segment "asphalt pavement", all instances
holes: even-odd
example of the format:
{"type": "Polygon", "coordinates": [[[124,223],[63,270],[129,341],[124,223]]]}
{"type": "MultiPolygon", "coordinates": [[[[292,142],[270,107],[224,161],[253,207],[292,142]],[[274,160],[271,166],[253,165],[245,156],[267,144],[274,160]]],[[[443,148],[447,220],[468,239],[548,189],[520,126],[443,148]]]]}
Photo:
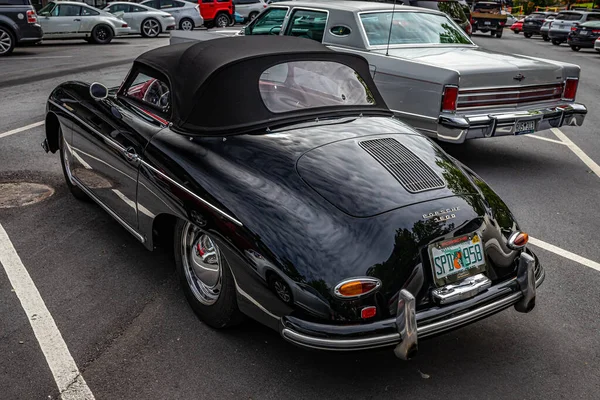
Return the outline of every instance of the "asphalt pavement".
{"type": "MultiPolygon", "coordinates": [[[[277,333],[251,321],[231,330],[215,331],[198,320],[186,303],[167,254],[148,251],[96,205],[75,200],[65,187],[58,156],[44,153],[39,144],[44,136],[43,125],[4,136],[8,132],[43,121],[47,96],[57,83],[72,79],[119,85],[129,68],[127,63],[101,68],[106,60],[132,58],[149,48],[167,44],[167,39],[146,40],[137,38],[122,39],[124,44],[97,46],[77,43],[26,48],[0,61],[0,183],[24,181],[50,185],[56,192],[44,202],[20,208],[0,209],[0,221],[52,317],[77,366],[96,399],[348,399],[476,399],[597,399],[600,392],[600,272],[584,260],[600,263],[599,219],[600,179],[593,166],[600,163],[600,103],[600,54],[583,50],[579,53],[507,31],[502,39],[475,35],[474,40],[484,48],[577,63],[582,69],[578,99],[590,108],[584,127],[562,127],[559,132],[574,144],[567,146],[560,136],[549,131],[530,136],[494,138],[468,142],[462,146],[444,145],[444,149],[479,173],[506,201],[523,228],[542,243],[558,247],[561,251],[548,251],[531,244],[546,269],[546,282],[539,288],[536,309],[527,315],[508,310],[448,334],[420,342],[419,357],[407,362],[399,361],[389,349],[356,353],[329,353],[299,349],[285,342],[277,333]],[[46,73],[51,68],[56,75],[29,82],[27,76],[46,73]],[[577,261],[560,255],[562,250],[581,256],[577,261]],[[593,162],[584,162],[582,152],[593,162]],[[48,56],[72,58],[33,58],[48,56]]],[[[29,319],[4,272],[0,268],[0,399],[56,399],[59,392],[29,319]]]]}

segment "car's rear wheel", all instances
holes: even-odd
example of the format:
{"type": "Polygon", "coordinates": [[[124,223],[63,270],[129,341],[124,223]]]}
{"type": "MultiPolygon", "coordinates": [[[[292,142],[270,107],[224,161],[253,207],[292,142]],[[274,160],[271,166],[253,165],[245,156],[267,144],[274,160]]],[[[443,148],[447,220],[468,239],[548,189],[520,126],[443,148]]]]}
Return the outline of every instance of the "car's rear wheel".
{"type": "Polygon", "coordinates": [[[520,30],[515,30],[513,31],[515,34],[519,34],[520,32],[520,30]]]}
{"type": "Polygon", "coordinates": [[[174,257],[180,282],[187,299],[195,313],[206,323],[215,328],[223,328],[239,324],[244,318],[237,305],[235,281],[223,254],[214,240],[206,232],[189,222],[180,220],[175,224],[174,239],[174,257]]]}
{"type": "Polygon", "coordinates": [[[144,20],[141,26],[141,35],[146,38],[154,38],[158,36],[161,32],[161,25],[156,19],[152,18],[147,18],[149,19],[144,20]]]}
{"type": "Polygon", "coordinates": [[[215,18],[214,23],[216,27],[220,28],[224,28],[228,26],[230,22],[230,18],[227,14],[223,13],[219,13],[215,18]]]}
{"type": "Polygon", "coordinates": [[[580,46],[570,46],[572,50],[578,52],[581,48],[580,46]]]}
{"type": "Polygon", "coordinates": [[[546,35],[542,35],[542,39],[546,42],[550,41],[550,38],[546,35]]]}
{"type": "Polygon", "coordinates": [[[98,25],[93,28],[91,36],[92,42],[96,44],[107,44],[111,42],[114,36],[112,30],[109,26],[105,25],[98,25]]]}
{"type": "Polygon", "coordinates": [[[526,38],[530,38],[534,35],[532,33],[526,32],[524,34],[525,39],[526,38]]]}
{"type": "Polygon", "coordinates": [[[552,39],[552,44],[556,46],[559,46],[561,43],[561,41],[554,39],[552,39]]]}
{"type": "Polygon", "coordinates": [[[74,183],[73,177],[68,155],[69,155],[69,146],[66,141],[63,135],[62,129],[59,127],[58,133],[59,145],[61,164],[63,172],[67,186],[74,197],[80,200],[84,200],[88,201],[89,197],[77,186],[74,183]]]}
{"type": "Polygon", "coordinates": [[[496,38],[501,38],[503,33],[503,32],[504,31],[500,30],[496,32],[496,38]]]}
{"type": "Polygon", "coordinates": [[[190,31],[194,29],[195,27],[194,21],[188,18],[184,18],[180,21],[179,26],[180,30],[190,31]]]}
{"type": "Polygon", "coordinates": [[[13,35],[11,31],[4,27],[0,25],[0,56],[5,56],[9,55],[13,52],[15,45],[15,40],[13,35]]]}

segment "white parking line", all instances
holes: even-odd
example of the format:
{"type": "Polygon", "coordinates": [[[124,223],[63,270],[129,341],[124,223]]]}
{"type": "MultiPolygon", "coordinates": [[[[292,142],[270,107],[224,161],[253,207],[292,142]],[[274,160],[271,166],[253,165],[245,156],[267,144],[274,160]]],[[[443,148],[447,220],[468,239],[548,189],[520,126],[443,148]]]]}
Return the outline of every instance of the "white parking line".
{"type": "Polygon", "coordinates": [[[553,143],[562,145],[566,145],[566,144],[559,140],[553,139],[548,138],[536,135],[530,134],[526,135],[523,136],[527,137],[532,138],[544,141],[552,142],[553,143]]]}
{"type": "Polygon", "coordinates": [[[0,134],[0,138],[2,138],[18,133],[25,131],[44,125],[45,121],[40,121],[35,123],[19,128],[3,133],[0,134]]]}
{"type": "Polygon", "coordinates": [[[558,247],[548,243],[541,240],[530,237],[529,239],[529,243],[563,257],[574,261],[597,271],[600,271],[600,263],[596,262],[573,253],[562,249],[558,247]]]}
{"type": "Polygon", "coordinates": [[[600,179],[600,166],[595,162],[588,156],[560,130],[557,128],[551,128],[551,131],[566,145],[593,171],[600,179]]]}
{"type": "Polygon", "coordinates": [[[92,392],[87,385],[70,353],[64,340],[32,279],[27,271],[2,225],[0,225],[0,261],[17,296],[25,312],[57,385],[63,400],[80,399],[94,399],[92,392]]]}
{"type": "Polygon", "coordinates": [[[54,59],[67,58],[71,58],[74,56],[13,56],[12,59],[54,59]]]}

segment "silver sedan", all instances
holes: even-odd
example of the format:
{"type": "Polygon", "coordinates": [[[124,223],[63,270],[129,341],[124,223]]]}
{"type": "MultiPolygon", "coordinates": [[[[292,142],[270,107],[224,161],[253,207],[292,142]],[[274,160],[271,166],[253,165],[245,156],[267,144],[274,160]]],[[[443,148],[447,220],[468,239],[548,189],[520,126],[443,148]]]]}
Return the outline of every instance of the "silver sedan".
{"type": "Polygon", "coordinates": [[[128,24],[131,29],[131,33],[138,33],[145,37],[155,38],[161,33],[172,30],[176,28],[176,22],[173,16],[166,12],[160,11],[144,5],[127,2],[113,2],[108,4],[104,11],[107,11],[117,16],[121,16],[128,24]]]}

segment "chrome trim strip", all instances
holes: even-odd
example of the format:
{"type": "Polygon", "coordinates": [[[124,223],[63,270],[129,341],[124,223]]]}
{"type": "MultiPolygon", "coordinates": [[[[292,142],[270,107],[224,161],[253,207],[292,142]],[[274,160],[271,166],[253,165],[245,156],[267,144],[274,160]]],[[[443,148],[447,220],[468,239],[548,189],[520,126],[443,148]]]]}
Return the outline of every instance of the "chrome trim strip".
{"type": "Polygon", "coordinates": [[[155,173],[161,176],[166,179],[173,184],[210,208],[224,217],[228,219],[240,227],[244,225],[238,220],[221,210],[207,201],[174,180],[145,161],[141,159],[141,164],[151,170],[155,173]]]}
{"type": "Polygon", "coordinates": [[[416,117],[422,119],[429,120],[437,122],[438,118],[434,117],[407,112],[393,109],[391,109],[392,112],[396,114],[406,115],[407,116],[412,117],[416,117]]]}
{"type": "Polygon", "coordinates": [[[118,222],[137,239],[142,243],[146,242],[145,238],[107,206],[101,201],[89,190],[74,176],[72,176],[72,181],[87,195],[99,205],[118,222]]]}

